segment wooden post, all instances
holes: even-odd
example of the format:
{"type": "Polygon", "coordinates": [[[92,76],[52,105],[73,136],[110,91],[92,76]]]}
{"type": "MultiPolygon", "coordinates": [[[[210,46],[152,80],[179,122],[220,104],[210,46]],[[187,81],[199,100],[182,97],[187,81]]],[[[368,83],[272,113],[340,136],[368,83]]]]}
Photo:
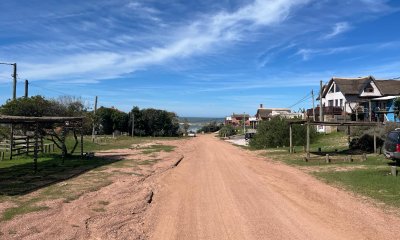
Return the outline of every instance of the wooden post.
{"type": "Polygon", "coordinates": [[[14,124],[11,124],[10,139],[10,155],[9,159],[12,160],[13,154],[14,137],[14,124]]]}
{"type": "Polygon", "coordinates": [[[4,159],[5,153],[4,152],[0,152],[1,155],[0,158],[2,162],[4,159]]]}
{"type": "Polygon", "coordinates": [[[372,104],[370,99],[369,101],[369,120],[371,123],[372,119],[372,104]]]}
{"type": "Polygon", "coordinates": [[[350,130],[350,126],[347,126],[348,142],[349,148],[350,146],[350,141],[351,143],[350,138],[350,133],[351,135],[350,130]]]}
{"type": "Polygon", "coordinates": [[[29,140],[30,142],[29,136],[26,136],[26,155],[29,155],[29,146],[30,148],[29,144],[29,140]]]}
{"type": "Polygon", "coordinates": [[[330,161],[329,154],[326,154],[326,157],[325,161],[326,163],[330,163],[330,161]]]}
{"type": "Polygon", "coordinates": [[[391,175],[395,177],[397,176],[397,166],[391,166],[391,175]]]}
{"type": "Polygon", "coordinates": [[[307,122],[307,134],[306,138],[307,136],[306,142],[307,140],[306,146],[307,158],[311,157],[310,156],[310,124],[311,123],[307,122]]]}
{"type": "Polygon", "coordinates": [[[289,152],[292,153],[293,153],[293,148],[292,133],[292,124],[289,124],[290,128],[289,127],[290,133],[290,147],[289,152]]]}
{"type": "Polygon", "coordinates": [[[40,138],[41,150],[42,154],[44,150],[44,143],[43,138],[41,135],[40,138]]]}
{"type": "Polygon", "coordinates": [[[363,152],[362,158],[362,162],[366,161],[367,159],[367,155],[364,153],[363,152]]]}
{"type": "Polygon", "coordinates": [[[80,132],[80,153],[82,159],[83,157],[83,128],[81,125],[80,132]]]}
{"type": "Polygon", "coordinates": [[[356,122],[358,122],[358,106],[356,106],[356,111],[355,109],[356,115],[356,122]]]}
{"type": "Polygon", "coordinates": [[[36,123],[34,135],[34,141],[35,139],[34,148],[34,170],[36,174],[37,170],[37,165],[38,153],[39,141],[38,143],[39,138],[38,140],[39,135],[38,137],[39,131],[39,124],[37,121],[36,123]]]}
{"type": "Polygon", "coordinates": [[[62,143],[62,162],[64,165],[65,158],[67,153],[66,152],[65,139],[66,141],[66,127],[64,124],[62,131],[61,141],[62,143]]]}
{"type": "Polygon", "coordinates": [[[374,137],[373,135],[374,139],[374,152],[376,155],[377,151],[377,144],[376,131],[376,127],[374,127],[373,131],[374,129],[374,137]]]}

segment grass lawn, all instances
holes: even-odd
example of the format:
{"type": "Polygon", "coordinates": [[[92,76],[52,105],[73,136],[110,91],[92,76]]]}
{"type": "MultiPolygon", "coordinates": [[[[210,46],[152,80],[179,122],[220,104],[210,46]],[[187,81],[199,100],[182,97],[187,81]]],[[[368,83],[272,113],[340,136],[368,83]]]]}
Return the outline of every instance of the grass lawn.
{"type": "Polygon", "coordinates": [[[316,140],[310,147],[312,160],[306,162],[304,159],[305,155],[303,146],[299,146],[295,147],[295,153],[289,154],[289,148],[280,148],[268,149],[262,154],[266,157],[298,167],[310,173],[320,179],[330,184],[336,185],[377,200],[387,204],[391,206],[400,207],[400,176],[396,177],[390,175],[390,166],[393,165],[393,161],[386,159],[383,155],[367,154],[367,160],[363,162],[361,154],[352,154],[353,162],[347,161],[346,157],[349,155],[346,134],[341,132],[318,136],[316,140]],[[331,156],[332,163],[325,163],[325,157],[326,152],[331,156]],[[318,148],[321,148],[321,153],[318,152],[318,148]]]}
{"type": "MultiPolygon", "coordinates": [[[[113,174],[120,174],[120,172],[106,173],[108,172],[101,172],[109,166],[133,169],[130,174],[141,175],[134,170],[139,166],[153,164],[160,159],[145,160],[141,162],[132,160],[113,160],[95,157],[88,159],[81,159],[79,152],[72,156],[68,156],[63,162],[61,158],[60,150],[57,149],[55,153],[49,154],[39,154],[38,165],[38,172],[34,172],[32,156],[20,156],[16,157],[12,160],[6,160],[0,161],[0,203],[5,202],[11,202],[16,205],[9,208],[4,211],[0,217],[0,221],[9,220],[18,215],[47,209],[48,208],[40,203],[47,199],[58,199],[62,198],[66,202],[72,201],[87,192],[95,191],[112,183],[109,178],[113,174]],[[80,179],[79,183],[69,183],[64,185],[62,181],[76,177],[80,179]],[[38,195],[32,198],[23,197],[28,193],[40,189],[41,190],[38,195]]],[[[93,152],[101,150],[128,148],[135,144],[139,144],[157,140],[174,140],[179,138],[157,138],[145,137],[141,138],[121,137],[114,139],[105,139],[99,143],[93,143],[89,137],[84,137],[84,152],[93,152]]],[[[140,148],[152,154],[162,151],[173,151],[174,147],[166,145],[152,145],[140,148]]],[[[72,138],[68,138],[67,145],[69,150],[74,143],[72,138]]],[[[101,207],[93,211],[102,211],[101,207]]],[[[102,202],[101,205],[107,205],[107,202],[102,202]]]]}

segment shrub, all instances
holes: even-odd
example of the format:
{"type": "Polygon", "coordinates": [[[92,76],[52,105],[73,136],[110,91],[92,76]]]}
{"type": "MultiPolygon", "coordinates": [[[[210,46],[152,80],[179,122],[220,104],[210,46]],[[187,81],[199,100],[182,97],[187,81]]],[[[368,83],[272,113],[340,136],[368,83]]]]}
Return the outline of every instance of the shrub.
{"type": "MultiPolygon", "coordinates": [[[[356,150],[360,150],[368,152],[373,152],[374,150],[374,137],[368,134],[364,134],[361,138],[354,138],[350,143],[350,149],[356,150]]],[[[379,147],[383,146],[383,142],[384,142],[381,138],[377,137],[377,147],[379,147]]]]}
{"type": "MultiPolygon", "coordinates": [[[[269,121],[261,121],[258,126],[257,132],[254,136],[250,141],[250,147],[257,149],[261,149],[269,147],[288,146],[289,144],[289,125],[286,119],[278,117],[274,117],[269,121]]],[[[293,145],[305,145],[306,141],[306,125],[293,125],[293,145]]],[[[317,134],[314,128],[310,126],[310,142],[315,138],[317,134]]]]}
{"type": "Polygon", "coordinates": [[[224,126],[220,129],[219,134],[220,137],[228,137],[234,135],[236,132],[233,126],[229,125],[225,125],[227,126],[224,126]]]}

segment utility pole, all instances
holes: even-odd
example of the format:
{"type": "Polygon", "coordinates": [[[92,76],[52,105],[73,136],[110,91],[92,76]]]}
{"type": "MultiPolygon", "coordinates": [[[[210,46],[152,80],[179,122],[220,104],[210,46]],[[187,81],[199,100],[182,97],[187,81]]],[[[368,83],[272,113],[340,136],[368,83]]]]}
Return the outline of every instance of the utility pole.
{"type": "Polygon", "coordinates": [[[316,118],[315,113],[314,98],[314,95],[313,88],[311,92],[312,97],[312,101],[313,115],[313,120],[315,123],[316,118]]]}
{"type": "Polygon", "coordinates": [[[17,64],[15,63],[0,63],[0,64],[5,65],[12,65],[14,67],[12,76],[13,78],[13,87],[12,92],[13,100],[17,99],[16,98],[16,93],[17,77],[17,64]]]}
{"type": "Polygon", "coordinates": [[[28,88],[29,82],[26,78],[25,83],[25,92],[24,97],[27,98],[28,98],[28,88]]]}
{"type": "Polygon", "coordinates": [[[320,101],[319,117],[319,121],[323,122],[323,108],[322,99],[323,83],[321,79],[320,82],[320,97],[319,95],[320,101]]]}
{"type": "MultiPolygon", "coordinates": [[[[95,138],[95,120],[93,121],[92,136],[92,142],[94,142],[95,138]]],[[[97,104],[98,98],[96,95],[95,100],[94,115],[94,119],[96,118],[97,104]]]]}
{"type": "Polygon", "coordinates": [[[11,65],[15,66],[14,67],[13,76],[13,100],[16,100],[16,93],[17,77],[17,64],[15,63],[11,65]]]}

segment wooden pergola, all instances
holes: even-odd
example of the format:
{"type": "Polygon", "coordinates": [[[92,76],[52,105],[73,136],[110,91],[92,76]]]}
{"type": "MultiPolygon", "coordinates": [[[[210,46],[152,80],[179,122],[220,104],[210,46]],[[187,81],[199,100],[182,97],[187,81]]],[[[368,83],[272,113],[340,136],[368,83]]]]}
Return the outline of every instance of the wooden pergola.
{"type": "MultiPolygon", "coordinates": [[[[310,126],[347,126],[348,136],[348,140],[350,143],[350,127],[355,126],[368,126],[376,128],[374,127],[380,126],[378,125],[382,123],[376,122],[356,122],[352,121],[334,122],[319,121],[301,120],[288,120],[289,124],[290,138],[290,153],[293,153],[293,134],[292,125],[295,124],[306,125],[307,129],[306,140],[306,152],[307,156],[305,157],[309,158],[310,156],[310,126]]],[[[377,153],[376,131],[374,131],[374,152],[377,153]]]]}
{"type": "MultiPolygon", "coordinates": [[[[83,117],[34,117],[16,116],[12,116],[0,115],[0,124],[5,124],[10,125],[10,160],[13,157],[14,147],[26,150],[26,154],[33,152],[34,162],[34,167],[37,172],[37,163],[39,148],[39,138],[43,138],[43,134],[40,131],[42,127],[47,126],[51,126],[54,124],[59,124],[62,126],[61,141],[65,141],[67,129],[74,129],[74,135],[76,139],[76,143],[74,149],[76,148],[78,143],[77,138],[75,132],[76,129],[79,130],[80,136],[80,154],[82,158],[83,156],[83,117]],[[34,145],[33,151],[29,151],[29,140],[27,141],[26,146],[19,146],[15,142],[14,131],[15,125],[21,125],[27,127],[31,127],[34,131],[33,137],[34,141],[32,142],[34,145]]],[[[62,157],[64,158],[66,154],[66,149],[62,149],[62,157]]],[[[43,151],[43,148],[40,150],[43,151]]]]}

